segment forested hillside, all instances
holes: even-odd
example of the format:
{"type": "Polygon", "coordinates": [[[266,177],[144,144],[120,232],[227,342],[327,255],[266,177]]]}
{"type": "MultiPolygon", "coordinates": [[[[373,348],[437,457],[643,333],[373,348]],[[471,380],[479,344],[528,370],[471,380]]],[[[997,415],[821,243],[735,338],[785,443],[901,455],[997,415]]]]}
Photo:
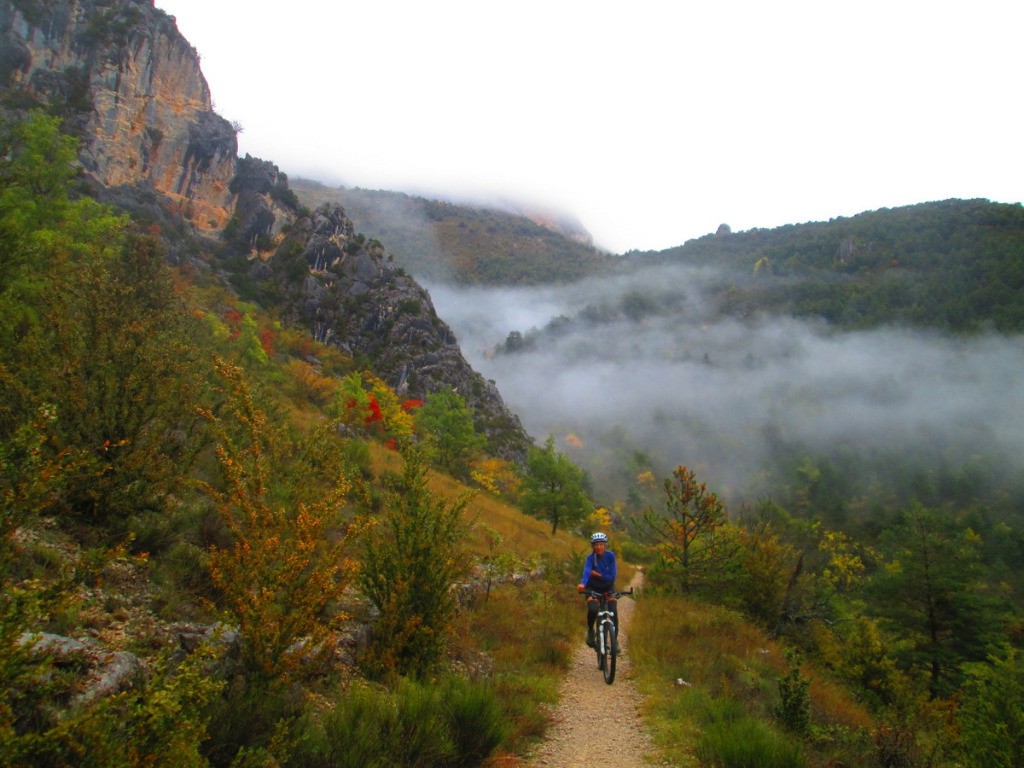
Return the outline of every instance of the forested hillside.
{"type": "Polygon", "coordinates": [[[981,200],[951,200],[863,213],[849,218],[736,233],[725,230],[690,241],[680,247],[654,253],[629,252],[626,256],[631,263],[680,263],[728,268],[732,274],[715,296],[722,312],[734,315],[768,312],[822,318],[842,329],[868,328],[883,325],[900,325],[963,332],[991,329],[1015,333],[1024,331],[1024,207],[981,200]]]}
{"type": "Polygon", "coordinates": [[[749,752],[776,755],[774,765],[833,764],[867,765],[1017,765],[1024,742],[1020,706],[997,703],[1020,690],[1024,569],[1024,436],[1018,427],[1024,343],[1019,326],[1024,237],[1021,206],[952,200],[775,230],[710,235],[662,253],[628,253],[610,270],[563,288],[531,291],[433,289],[437,306],[469,349],[490,349],[474,359],[493,378],[534,435],[547,435],[587,472],[591,490],[638,541],[657,549],[649,573],[669,594],[654,615],[639,613],[654,634],[644,659],[662,673],[649,688],[666,718],[692,716],[694,740],[707,743],[707,765],[757,764],[719,757],[732,745],[757,743],[749,752]],[[792,655],[774,701],[758,687],[756,669],[780,666],[724,612],[705,611],[705,602],[725,604],[808,656],[792,655]],[[806,657],[826,666],[879,722],[871,744],[857,744],[855,707],[830,720],[821,688],[815,695],[806,657]],[[818,754],[800,759],[744,718],[773,708],[818,754]],[[658,683],[679,673],[701,690],[665,693],[658,683]]]}
{"type": "MultiPolygon", "coordinates": [[[[708,292],[722,314],[744,317],[761,312],[820,318],[845,331],[891,325],[970,333],[991,328],[1003,332],[1024,331],[1024,209],[1020,206],[977,200],[951,200],[862,213],[852,217],[734,233],[725,225],[715,233],[660,252],[631,251],[620,257],[603,254],[571,237],[544,228],[522,216],[391,192],[326,187],[306,180],[292,183],[300,197],[310,206],[328,199],[340,203],[362,231],[385,242],[401,264],[417,276],[436,284],[521,286],[567,283],[602,274],[625,274],[657,264],[680,264],[713,267],[728,273],[708,292]]],[[[636,315],[666,310],[650,297],[636,297],[622,310],[636,315]]]]}

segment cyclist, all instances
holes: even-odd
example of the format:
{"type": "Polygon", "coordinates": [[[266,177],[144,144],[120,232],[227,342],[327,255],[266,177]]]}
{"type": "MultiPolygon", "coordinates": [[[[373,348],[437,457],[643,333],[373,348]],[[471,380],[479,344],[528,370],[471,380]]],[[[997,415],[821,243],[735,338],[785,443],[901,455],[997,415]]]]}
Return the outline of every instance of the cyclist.
{"type": "MultiPolygon", "coordinates": [[[[576,589],[580,592],[588,590],[604,593],[614,593],[617,570],[616,555],[607,549],[608,537],[604,532],[595,532],[591,537],[592,551],[587,557],[584,564],[581,582],[576,589]]],[[[587,619],[588,625],[587,646],[595,647],[594,627],[598,610],[598,600],[588,596],[587,606],[588,610],[587,619]]],[[[608,597],[608,607],[612,611],[616,630],[616,652],[618,644],[617,638],[619,621],[616,599],[613,594],[608,597]]]]}

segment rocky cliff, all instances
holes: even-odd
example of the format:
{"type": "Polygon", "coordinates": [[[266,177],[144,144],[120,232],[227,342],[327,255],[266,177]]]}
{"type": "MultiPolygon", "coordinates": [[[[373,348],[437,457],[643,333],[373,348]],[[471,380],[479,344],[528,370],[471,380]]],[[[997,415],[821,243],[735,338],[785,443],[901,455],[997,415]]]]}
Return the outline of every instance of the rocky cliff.
{"type": "Polygon", "coordinates": [[[225,235],[228,251],[247,256],[246,281],[256,293],[274,295],[288,318],[305,326],[319,341],[336,346],[351,356],[370,361],[373,371],[404,396],[421,399],[444,387],[458,392],[473,410],[477,427],[487,435],[492,448],[503,458],[523,462],[530,440],[517,417],[508,411],[494,383],[485,379],[467,363],[450,328],[437,316],[429,293],[397,264],[381,242],[358,233],[340,205],[324,204],[312,212],[301,209],[283,174],[271,163],[247,156],[239,160],[232,187],[237,195],[236,211],[225,235]]]}
{"type": "Polygon", "coordinates": [[[420,399],[443,388],[453,388],[465,398],[498,452],[509,459],[521,460],[529,441],[517,417],[507,411],[495,387],[468,366],[450,329],[436,315],[428,293],[394,264],[382,244],[359,235],[340,206],[325,206],[312,213],[300,207],[284,176],[272,163],[250,157],[238,158],[236,130],[215,112],[196,51],[178,31],[173,18],[154,7],[152,0],[0,0],[0,108],[4,117],[37,105],[59,113],[80,142],[80,162],[102,196],[135,211],[157,200],[160,213],[187,221],[202,237],[209,259],[243,260],[245,282],[269,288],[263,292],[283,314],[306,325],[311,333],[366,361],[373,370],[399,391],[420,399]]]}
{"type": "Polygon", "coordinates": [[[147,184],[168,198],[191,223],[201,230],[214,231],[224,228],[232,211],[232,195],[229,190],[237,149],[236,131],[213,111],[210,90],[201,72],[197,52],[179,33],[173,20],[146,0],[56,0],[5,0],[0,5],[0,81],[7,93],[6,103],[30,104],[36,102],[61,111],[70,128],[82,139],[81,161],[85,171],[106,188],[147,184]]]}

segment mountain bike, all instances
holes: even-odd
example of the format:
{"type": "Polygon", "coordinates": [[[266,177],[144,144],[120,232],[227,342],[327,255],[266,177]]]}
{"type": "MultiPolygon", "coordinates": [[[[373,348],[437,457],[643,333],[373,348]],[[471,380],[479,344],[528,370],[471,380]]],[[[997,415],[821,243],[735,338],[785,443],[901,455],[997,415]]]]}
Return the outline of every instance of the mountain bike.
{"type": "Polygon", "coordinates": [[[617,636],[613,613],[608,605],[609,597],[617,598],[634,594],[631,587],[627,592],[603,593],[587,589],[583,594],[598,600],[598,610],[595,622],[595,647],[598,669],[602,671],[606,684],[611,685],[614,681],[616,670],[616,662],[618,653],[617,636]]]}

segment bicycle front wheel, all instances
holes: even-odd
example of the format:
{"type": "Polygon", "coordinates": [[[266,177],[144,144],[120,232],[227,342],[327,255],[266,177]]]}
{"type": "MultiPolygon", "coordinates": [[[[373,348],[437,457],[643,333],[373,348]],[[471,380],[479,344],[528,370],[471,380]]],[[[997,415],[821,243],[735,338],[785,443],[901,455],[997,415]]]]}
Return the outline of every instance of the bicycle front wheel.
{"type": "Polygon", "coordinates": [[[608,622],[602,626],[602,641],[605,651],[604,665],[602,668],[606,684],[611,685],[615,679],[617,654],[616,651],[616,633],[614,624],[608,622]]]}

